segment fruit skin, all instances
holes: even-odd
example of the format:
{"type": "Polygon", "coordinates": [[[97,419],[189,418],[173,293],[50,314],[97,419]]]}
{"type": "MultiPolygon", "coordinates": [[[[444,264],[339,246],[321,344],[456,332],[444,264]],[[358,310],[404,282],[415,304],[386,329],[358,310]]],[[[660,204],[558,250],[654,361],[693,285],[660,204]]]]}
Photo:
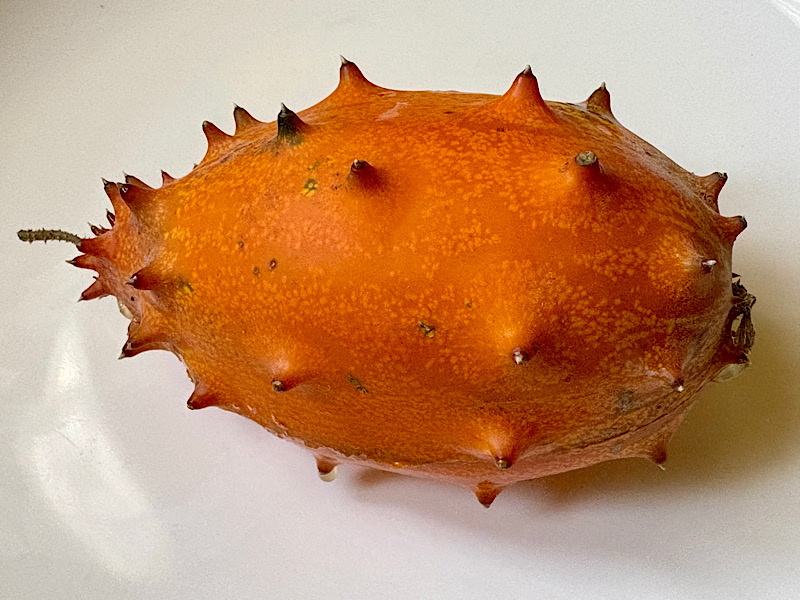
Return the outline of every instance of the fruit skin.
{"type": "Polygon", "coordinates": [[[509,484],[623,457],[646,457],[662,465],[668,442],[702,387],[715,377],[728,378],[746,366],[754,335],[749,311],[755,299],[731,275],[731,245],[747,224],[742,217],[720,217],[716,203],[726,175],[694,176],[621,126],[612,113],[605,85],[580,104],[545,102],[528,67],[504,95],[396,91],[372,85],[354,64],[343,59],[338,88],[320,103],[297,114],[283,106],[275,123],[261,123],[237,106],[234,136],[204,122],[209,149],[197,168],[178,180],[165,173],[157,190],[132,177],[104,185],[114,209],[110,229],[92,227],[95,236],[79,240],[75,265],[99,273],[81,299],[113,295],[132,319],[123,357],[154,349],[170,350],[182,358],[196,387],[187,405],[194,409],[217,406],[252,419],[276,435],[309,447],[322,477],[331,480],[339,463],[352,463],[465,485],[487,506],[509,484]]]}

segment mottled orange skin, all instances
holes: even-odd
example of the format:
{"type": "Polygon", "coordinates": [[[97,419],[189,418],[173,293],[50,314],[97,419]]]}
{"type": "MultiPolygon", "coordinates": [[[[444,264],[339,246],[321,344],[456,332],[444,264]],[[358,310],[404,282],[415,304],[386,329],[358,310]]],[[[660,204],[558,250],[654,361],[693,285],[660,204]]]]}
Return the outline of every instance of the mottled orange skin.
{"type": "Polygon", "coordinates": [[[470,486],[487,506],[506,485],[615,458],[645,456],[662,463],[666,444],[702,386],[728,363],[746,363],[746,353],[730,335],[737,298],[731,293],[731,248],[744,220],[721,217],[716,209],[719,177],[697,178],[617,123],[603,87],[583,104],[543,102],[531,72],[523,72],[505,95],[392,91],[370,84],[352,63],[343,63],[339,87],[324,101],[298,114],[295,132],[279,136],[277,123],[260,123],[238,108],[234,137],[205,124],[210,150],[189,175],[152,190],[136,179],[105,186],[117,213],[113,228],[81,243],[78,265],[98,270],[99,279],[83,296],[114,295],[133,314],[125,356],[157,347],[181,356],[196,387],[189,407],[219,406],[250,418],[277,435],[307,445],[324,474],[343,461],[470,486]],[[588,150],[597,155],[594,163],[581,166],[575,157],[588,150]]]}

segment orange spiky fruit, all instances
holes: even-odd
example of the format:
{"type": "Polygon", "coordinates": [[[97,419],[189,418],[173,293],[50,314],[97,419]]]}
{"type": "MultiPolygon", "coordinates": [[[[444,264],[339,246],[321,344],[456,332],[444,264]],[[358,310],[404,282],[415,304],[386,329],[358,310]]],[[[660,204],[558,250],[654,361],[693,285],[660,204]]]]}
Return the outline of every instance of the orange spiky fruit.
{"type": "Polygon", "coordinates": [[[123,183],[104,183],[113,207],[109,229],[93,227],[94,237],[82,239],[59,232],[19,232],[25,240],[69,238],[83,253],[71,263],[99,274],[81,299],[113,295],[131,320],[123,357],[158,348],[180,355],[195,385],[189,408],[221,407],[254,420],[272,433],[309,447],[323,479],[331,479],[342,462],[467,485],[487,507],[508,484],[620,457],[645,457],[662,464],[668,442],[700,389],[710,380],[735,375],[746,365],[754,335],[749,313],[754,299],[731,275],[731,246],[746,224],[742,217],[720,217],[716,199],[727,177],[719,173],[697,178],[621,126],[612,113],[605,85],[579,104],[545,102],[528,67],[504,95],[396,91],[371,84],[354,64],[343,59],[338,88],[322,102],[298,114],[283,106],[275,123],[262,123],[237,106],[233,136],[205,122],[208,151],[196,169],[178,180],[165,173],[157,190],[128,175],[123,183]]]}

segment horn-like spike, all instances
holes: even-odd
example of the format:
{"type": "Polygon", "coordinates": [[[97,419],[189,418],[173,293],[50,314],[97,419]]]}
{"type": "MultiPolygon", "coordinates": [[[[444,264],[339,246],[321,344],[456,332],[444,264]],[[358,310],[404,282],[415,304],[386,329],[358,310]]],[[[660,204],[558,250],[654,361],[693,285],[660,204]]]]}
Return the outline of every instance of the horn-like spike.
{"type": "Polygon", "coordinates": [[[596,188],[602,185],[606,180],[601,162],[596,153],[589,150],[584,150],[577,154],[573,160],[569,161],[563,170],[566,172],[568,178],[575,182],[574,184],[582,188],[596,188]]]}
{"type": "Polygon", "coordinates": [[[129,285],[138,290],[154,290],[164,285],[170,281],[169,277],[165,275],[159,265],[155,263],[151,263],[133,274],[126,282],[129,285]]]}
{"type": "Polygon", "coordinates": [[[239,135],[248,129],[263,123],[256,119],[245,109],[237,105],[236,104],[233,113],[235,124],[235,135],[239,135]]]}
{"type": "Polygon", "coordinates": [[[79,301],[86,301],[106,296],[110,294],[108,289],[100,278],[98,278],[87,288],[80,295],[79,301]]]}
{"type": "Polygon", "coordinates": [[[98,236],[103,234],[110,230],[108,230],[108,229],[88,223],[88,224],[93,235],[98,236]]]}
{"type": "Polygon", "coordinates": [[[107,219],[112,228],[115,222],[115,217],[114,213],[107,209],[106,214],[107,219]]]}
{"type": "Polygon", "coordinates": [[[107,254],[108,244],[108,238],[104,237],[95,237],[91,238],[82,238],[77,245],[77,249],[84,254],[99,256],[107,254]]]}
{"type": "Polygon", "coordinates": [[[125,183],[135,185],[142,188],[147,189],[154,189],[140,179],[134,176],[128,174],[124,174],[125,183]]]}
{"type": "Polygon", "coordinates": [[[509,122],[526,122],[530,120],[538,120],[555,121],[555,116],[540,94],[538,82],[528,65],[524,70],[517,76],[508,91],[498,99],[489,103],[486,107],[491,109],[493,113],[509,122]]]}
{"type": "Polygon", "coordinates": [[[496,467],[503,470],[510,468],[517,461],[519,454],[519,450],[518,446],[512,437],[494,434],[491,438],[489,445],[489,454],[496,467]]]}
{"type": "Polygon", "coordinates": [[[611,109],[611,98],[604,81],[600,87],[593,92],[585,102],[586,109],[591,112],[611,121],[616,121],[611,109]]]}
{"type": "Polygon", "coordinates": [[[341,63],[339,74],[339,83],[336,92],[340,93],[344,91],[351,92],[367,92],[383,89],[367,80],[356,64],[348,60],[340,55],[341,63]]]}
{"type": "Polygon", "coordinates": [[[716,172],[702,177],[698,178],[699,185],[704,199],[709,206],[718,212],[718,198],[721,191],[727,181],[728,177],[726,173],[716,172]]]}
{"type": "Polygon", "coordinates": [[[723,237],[728,241],[732,243],[744,230],[747,226],[747,220],[742,216],[735,216],[733,217],[721,217],[718,223],[722,232],[723,237]]]}
{"type": "Polygon", "coordinates": [[[209,121],[202,122],[202,129],[208,144],[207,150],[201,162],[203,163],[215,160],[230,147],[230,143],[234,138],[221,130],[215,125],[209,121]]]}
{"type": "Polygon", "coordinates": [[[161,170],[162,182],[162,186],[167,185],[175,181],[177,180],[169,174],[165,170],[161,170]]]}
{"type": "Polygon", "coordinates": [[[117,183],[102,179],[104,190],[112,205],[113,210],[117,219],[126,220],[130,214],[130,210],[120,193],[120,187],[117,183]]]}
{"type": "Polygon", "coordinates": [[[648,449],[644,456],[646,458],[658,466],[663,470],[665,470],[665,464],[667,460],[668,453],[667,452],[667,441],[658,440],[655,444],[648,449]]]}
{"type": "Polygon", "coordinates": [[[477,485],[477,486],[474,490],[475,495],[478,500],[484,507],[489,508],[497,497],[503,490],[503,487],[492,483],[488,481],[483,481],[477,485]]]}
{"type": "Polygon", "coordinates": [[[204,385],[197,383],[187,403],[187,407],[191,410],[197,410],[213,406],[219,406],[222,402],[218,395],[212,392],[204,385]]]}
{"type": "Polygon", "coordinates": [[[320,479],[326,482],[330,482],[334,480],[337,474],[337,462],[320,456],[315,456],[317,469],[320,479]]]}
{"type": "Polygon", "coordinates": [[[624,455],[627,456],[644,458],[656,464],[663,470],[667,460],[669,443],[685,417],[686,411],[684,410],[667,421],[660,424],[660,428],[648,437],[638,440],[627,449],[624,455]]]}
{"type": "Polygon", "coordinates": [[[277,118],[277,140],[284,141],[292,145],[298,144],[301,140],[300,134],[307,128],[307,124],[300,119],[294,112],[289,109],[282,102],[280,111],[277,118]]]}
{"type": "Polygon", "coordinates": [[[156,318],[153,318],[153,314],[149,314],[139,322],[132,320],[128,328],[128,338],[122,349],[120,358],[132,357],[147,351],[156,350],[163,350],[172,351],[173,347],[163,323],[156,318]]]}
{"type": "Polygon", "coordinates": [[[101,261],[95,256],[86,254],[82,254],[72,259],[67,261],[70,265],[83,269],[98,270],[101,261]]]}
{"type": "Polygon", "coordinates": [[[358,186],[366,189],[375,187],[380,184],[379,175],[377,171],[371,164],[364,160],[355,159],[351,165],[347,180],[354,183],[358,186]]]}
{"type": "Polygon", "coordinates": [[[119,196],[133,213],[139,213],[149,202],[153,195],[154,190],[151,188],[143,188],[133,184],[126,183],[122,184],[118,184],[119,192],[119,196]]]}
{"type": "Polygon", "coordinates": [[[232,138],[232,137],[217,127],[216,125],[209,121],[204,121],[202,124],[202,129],[205,136],[210,147],[224,144],[232,138]]]}

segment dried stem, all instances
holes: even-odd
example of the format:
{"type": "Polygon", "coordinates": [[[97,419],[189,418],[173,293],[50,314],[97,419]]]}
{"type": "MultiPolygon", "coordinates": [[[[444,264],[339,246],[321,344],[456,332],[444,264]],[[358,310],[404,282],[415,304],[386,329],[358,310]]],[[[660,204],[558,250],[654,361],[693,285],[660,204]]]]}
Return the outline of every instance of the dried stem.
{"type": "Polygon", "coordinates": [[[55,230],[40,229],[36,230],[21,230],[17,233],[19,240],[31,243],[38,241],[63,241],[72,243],[77,245],[81,242],[81,238],[77,235],[60,230],[55,230]]]}

